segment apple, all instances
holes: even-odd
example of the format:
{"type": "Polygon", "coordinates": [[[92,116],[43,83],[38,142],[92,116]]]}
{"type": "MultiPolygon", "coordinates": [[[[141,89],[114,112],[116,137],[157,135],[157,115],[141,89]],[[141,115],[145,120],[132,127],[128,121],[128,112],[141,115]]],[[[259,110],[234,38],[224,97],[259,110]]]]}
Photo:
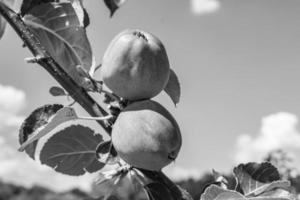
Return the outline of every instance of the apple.
{"type": "Polygon", "coordinates": [[[112,128],[112,142],[120,158],[132,166],[148,170],[158,171],[175,160],[180,150],[182,142],[181,133],[178,124],[170,113],[160,104],[151,100],[146,100],[142,101],[137,101],[130,104],[120,113],[112,128]]]}
{"type": "Polygon", "coordinates": [[[157,37],[152,34],[142,30],[134,29],[128,29],[120,33],[112,40],[104,54],[102,62],[101,73],[102,79],[105,85],[114,93],[119,96],[129,100],[138,100],[149,99],[160,93],[165,87],[169,79],[170,69],[168,57],[163,44],[157,37]]]}

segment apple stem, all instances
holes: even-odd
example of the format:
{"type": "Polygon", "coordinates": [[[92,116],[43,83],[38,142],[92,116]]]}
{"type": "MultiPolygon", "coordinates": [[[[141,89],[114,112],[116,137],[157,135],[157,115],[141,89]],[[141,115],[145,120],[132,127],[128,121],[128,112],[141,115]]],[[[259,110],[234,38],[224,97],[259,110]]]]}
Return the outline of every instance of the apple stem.
{"type": "Polygon", "coordinates": [[[110,97],[116,101],[119,102],[121,101],[121,98],[114,94],[106,90],[103,89],[99,92],[101,93],[102,92],[110,97]]]}

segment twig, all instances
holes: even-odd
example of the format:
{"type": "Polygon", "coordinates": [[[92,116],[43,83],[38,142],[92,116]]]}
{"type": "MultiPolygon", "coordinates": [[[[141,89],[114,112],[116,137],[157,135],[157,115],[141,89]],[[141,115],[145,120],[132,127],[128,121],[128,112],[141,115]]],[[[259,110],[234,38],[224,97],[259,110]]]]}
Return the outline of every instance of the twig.
{"type": "MultiPolygon", "coordinates": [[[[38,39],[30,30],[23,21],[19,14],[16,13],[0,1],[0,13],[8,22],[23,41],[24,43],[29,49],[36,59],[36,62],[49,72],[68,93],[73,99],[77,102],[93,117],[100,117],[107,116],[107,112],[87,93],[85,89],[78,85],[63,69],[51,56],[40,43],[38,39]]],[[[145,170],[141,170],[147,175],[163,183],[177,196],[181,199],[180,190],[172,181],[161,172],[146,172],[145,170]]],[[[104,121],[97,121],[107,133],[107,134],[111,135],[111,127],[106,126],[104,121]]]]}
{"type": "MultiPolygon", "coordinates": [[[[85,89],[78,85],[63,69],[51,56],[40,43],[38,39],[30,30],[23,21],[21,17],[2,2],[0,0],[0,14],[5,18],[15,31],[20,37],[31,52],[37,59],[37,63],[39,64],[50,73],[75,101],[79,103],[91,116],[95,117],[99,117],[106,116],[107,112],[87,93],[85,89]]],[[[97,121],[102,127],[110,136],[111,133],[111,127],[106,126],[103,121],[97,121]]]]}

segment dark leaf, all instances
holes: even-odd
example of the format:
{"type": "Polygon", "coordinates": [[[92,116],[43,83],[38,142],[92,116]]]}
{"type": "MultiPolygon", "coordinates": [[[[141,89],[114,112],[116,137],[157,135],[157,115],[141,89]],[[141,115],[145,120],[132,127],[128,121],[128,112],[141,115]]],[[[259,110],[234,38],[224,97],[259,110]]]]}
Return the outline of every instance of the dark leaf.
{"type": "Polygon", "coordinates": [[[126,0],[104,0],[104,2],[110,11],[110,17],[112,17],[115,12],[121,5],[125,3],[126,0]]]}
{"type": "Polygon", "coordinates": [[[184,189],[182,188],[178,185],[177,184],[177,188],[180,190],[181,194],[181,200],[193,200],[192,196],[184,189]]]}
{"type": "MultiPolygon", "coordinates": [[[[1,39],[5,31],[7,22],[6,21],[0,14],[0,39],[1,39]]],[[[13,6],[13,5],[15,1],[16,0],[0,0],[0,2],[2,2],[8,6],[10,7],[13,6]]]]}
{"type": "Polygon", "coordinates": [[[180,85],[179,80],[175,72],[171,69],[170,70],[170,74],[168,82],[165,88],[164,89],[165,91],[169,96],[172,100],[175,105],[179,103],[180,99],[181,92],[181,88],[180,85]]]}
{"type": "Polygon", "coordinates": [[[104,94],[104,98],[103,102],[107,104],[109,104],[115,101],[115,99],[111,98],[113,97],[105,93],[104,94]]]}
{"type": "Polygon", "coordinates": [[[27,13],[24,17],[25,22],[50,54],[75,81],[81,86],[87,89],[92,89],[90,88],[86,88],[91,86],[90,81],[90,77],[88,74],[91,68],[95,68],[95,61],[93,56],[91,47],[81,20],[80,13],[81,8],[77,0],[76,6],[73,6],[70,2],[66,3],[47,3],[36,6],[27,13]],[[86,73],[78,73],[79,66],[84,69],[86,73]]]}
{"type": "MultiPolygon", "coordinates": [[[[22,124],[20,129],[19,132],[19,141],[21,145],[25,142],[30,138],[31,138],[36,134],[36,130],[41,128],[45,126],[56,113],[59,110],[63,108],[63,105],[58,104],[54,104],[52,105],[46,105],[36,109],[28,116],[22,124]]],[[[33,159],[34,159],[35,149],[36,149],[37,141],[35,141],[29,145],[25,148],[25,152],[33,159]]]]}
{"type": "Polygon", "coordinates": [[[58,0],[23,0],[21,7],[21,8],[20,12],[22,16],[23,16],[29,12],[27,11],[29,11],[33,8],[37,6],[45,3],[54,2],[58,2],[58,0]]]}
{"type": "Polygon", "coordinates": [[[174,199],[172,194],[170,190],[164,185],[163,184],[158,182],[154,182],[149,184],[144,187],[147,192],[149,199],[150,200],[177,200],[175,199],[174,199]]]}
{"type": "Polygon", "coordinates": [[[98,144],[103,141],[102,136],[98,134],[95,134],[93,130],[87,127],[80,125],[72,125],[56,133],[46,142],[42,148],[40,155],[41,164],[45,164],[64,174],[75,176],[83,175],[87,172],[91,173],[99,170],[104,167],[104,164],[97,161],[95,151],[98,144]]]}
{"type": "Polygon", "coordinates": [[[54,86],[50,88],[49,93],[54,96],[66,96],[67,94],[63,88],[55,86],[54,86]]]}
{"type": "Polygon", "coordinates": [[[21,151],[22,151],[33,142],[48,134],[59,125],[66,122],[71,121],[78,119],[78,117],[74,109],[70,107],[63,107],[54,114],[53,117],[50,118],[45,125],[34,132],[34,134],[23,143],[19,149],[21,151]]]}
{"type": "Polygon", "coordinates": [[[141,172],[136,174],[140,176],[138,176],[140,180],[139,180],[145,188],[150,199],[150,192],[153,198],[160,198],[155,196],[159,194],[166,196],[165,197],[165,199],[184,200],[193,200],[189,193],[187,192],[179,186],[173,183],[164,173],[160,172],[151,171],[140,169],[133,169],[135,170],[141,172]],[[159,189],[158,190],[158,185],[154,185],[158,183],[163,188],[159,189]],[[171,193],[171,197],[167,196],[171,193]],[[150,184],[150,189],[149,187],[150,184]]]}
{"type": "Polygon", "coordinates": [[[241,164],[233,170],[234,173],[237,178],[242,189],[245,195],[247,195],[258,189],[266,184],[270,183],[274,181],[278,181],[280,178],[279,174],[277,170],[272,164],[266,162],[264,163],[259,164],[257,163],[253,163],[241,164]]]}
{"type": "Polygon", "coordinates": [[[117,153],[114,148],[111,141],[103,141],[97,146],[96,151],[96,155],[99,162],[106,164],[114,164],[118,162],[118,160],[117,153]]]}
{"type": "Polygon", "coordinates": [[[88,13],[84,7],[83,11],[84,9],[84,19],[83,24],[84,22],[84,28],[86,28],[90,23],[90,19],[88,13]]]}

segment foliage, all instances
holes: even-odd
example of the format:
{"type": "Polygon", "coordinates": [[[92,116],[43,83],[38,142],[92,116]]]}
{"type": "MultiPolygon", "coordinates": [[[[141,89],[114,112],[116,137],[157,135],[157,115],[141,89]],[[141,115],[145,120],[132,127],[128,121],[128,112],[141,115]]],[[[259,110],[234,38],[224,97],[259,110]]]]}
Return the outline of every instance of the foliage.
{"type": "MultiPolygon", "coordinates": [[[[26,188],[6,183],[0,181],[0,200],[50,200],[70,200],[68,199],[76,200],[90,200],[95,199],[88,196],[89,195],[77,189],[75,189],[61,193],[56,193],[48,189],[41,187],[35,186],[31,188],[26,188]]],[[[190,179],[182,180],[176,183],[189,192],[195,200],[199,199],[204,190],[211,184],[215,182],[214,177],[211,173],[205,173],[199,179],[195,179],[191,178],[190,179]]],[[[122,198],[122,200],[142,200],[142,198],[146,199],[141,192],[134,191],[133,189],[126,186],[121,185],[122,189],[118,191],[120,194],[116,193],[115,196],[116,197],[122,198]]],[[[300,191],[300,176],[291,179],[291,184],[293,186],[299,195],[300,191]]],[[[229,188],[234,189],[235,185],[235,180],[233,175],[225,175],[225,177],[228,181],[229,188]]]]}
{"type": "MultiPolygon", "coordinates": [[[[90,43],[86,33],[86,28],[89,24],[89,18],[81,0],[23,0],[21,10],[17,13],[7,6],[8,0],[0,1],[0,37],[6,28],[2,16],[6,19],[23,40],[25,45],[35,57],[27,60],[31,63],[38,63],[48,71],[59,83],[64,88],[52,87],[49,92],[55,96],[65,96],[73,98],[78,103],[93,117],[79,117],[72,106],[74,102],[67,105],[58,104],[42,106],[31,113],[20,128],[19,139],[21,145],[20,150],[24,150],[33,160],[38,156],[40,161],[61,173],[75,176],[98,171],[107,164],[118,162],[118,166],[111,171],[100,172],[97,180],[94,185],[94,191],[100,193],[99,198],[110,199],[134,199],[138,195],[138,199],[161,200],[191,200],[192,198],[186,190],[175,184],[160,171],[150,171],[131,166],[118,157],[110,140],[104,142],[102,134],[85,125],[83,121],[78,119],[97,121],[110,137],[113,125],[119,114],[130,102],[123,98],[103,89],[103,82],[95,79],[93,75],[97,67],[90,43]],[[90,96],[88,92],[93,92],[101,95],[106,94],[107,111],[100,107],[97,101],[90,96]],[[133,187],[132,192],[128,192],[128,187],[133,187]],[[41,150],[36,152],[38,144],[41,150]]],[[[296,197],[291,189],[290,182],[286,180],[281,180],[277,169],[271,164],[266,162],[241,164],[233,169],[234,180],[236,180],[234,188],[231,188],[230,181],[215,171],[212,184],[191,189],[191,192],[198,190],[203,191],[200,200],[215,200],[219,199],[226,200],[292,200],[296,197]]],[[[83,193],[79,192],[57,195],[43,188],[33,188],[30,192],[40,199],[68,199],[85,198],[83,193]]],[[[172,70],[165,90],[176,105],[179,101],[180,93],[180,86],[178,76],[172,70]]],[[[104,0],[105,5],[109,8],[111,16],[126,1],[104,0]]],[[[8,193],[6,199],[10,198],[10,193],[24,194],[23,199],[36,197],[27,196],[26,189],[18,187],[11,190],[12,186],[3,193],[8,193]]]]}

